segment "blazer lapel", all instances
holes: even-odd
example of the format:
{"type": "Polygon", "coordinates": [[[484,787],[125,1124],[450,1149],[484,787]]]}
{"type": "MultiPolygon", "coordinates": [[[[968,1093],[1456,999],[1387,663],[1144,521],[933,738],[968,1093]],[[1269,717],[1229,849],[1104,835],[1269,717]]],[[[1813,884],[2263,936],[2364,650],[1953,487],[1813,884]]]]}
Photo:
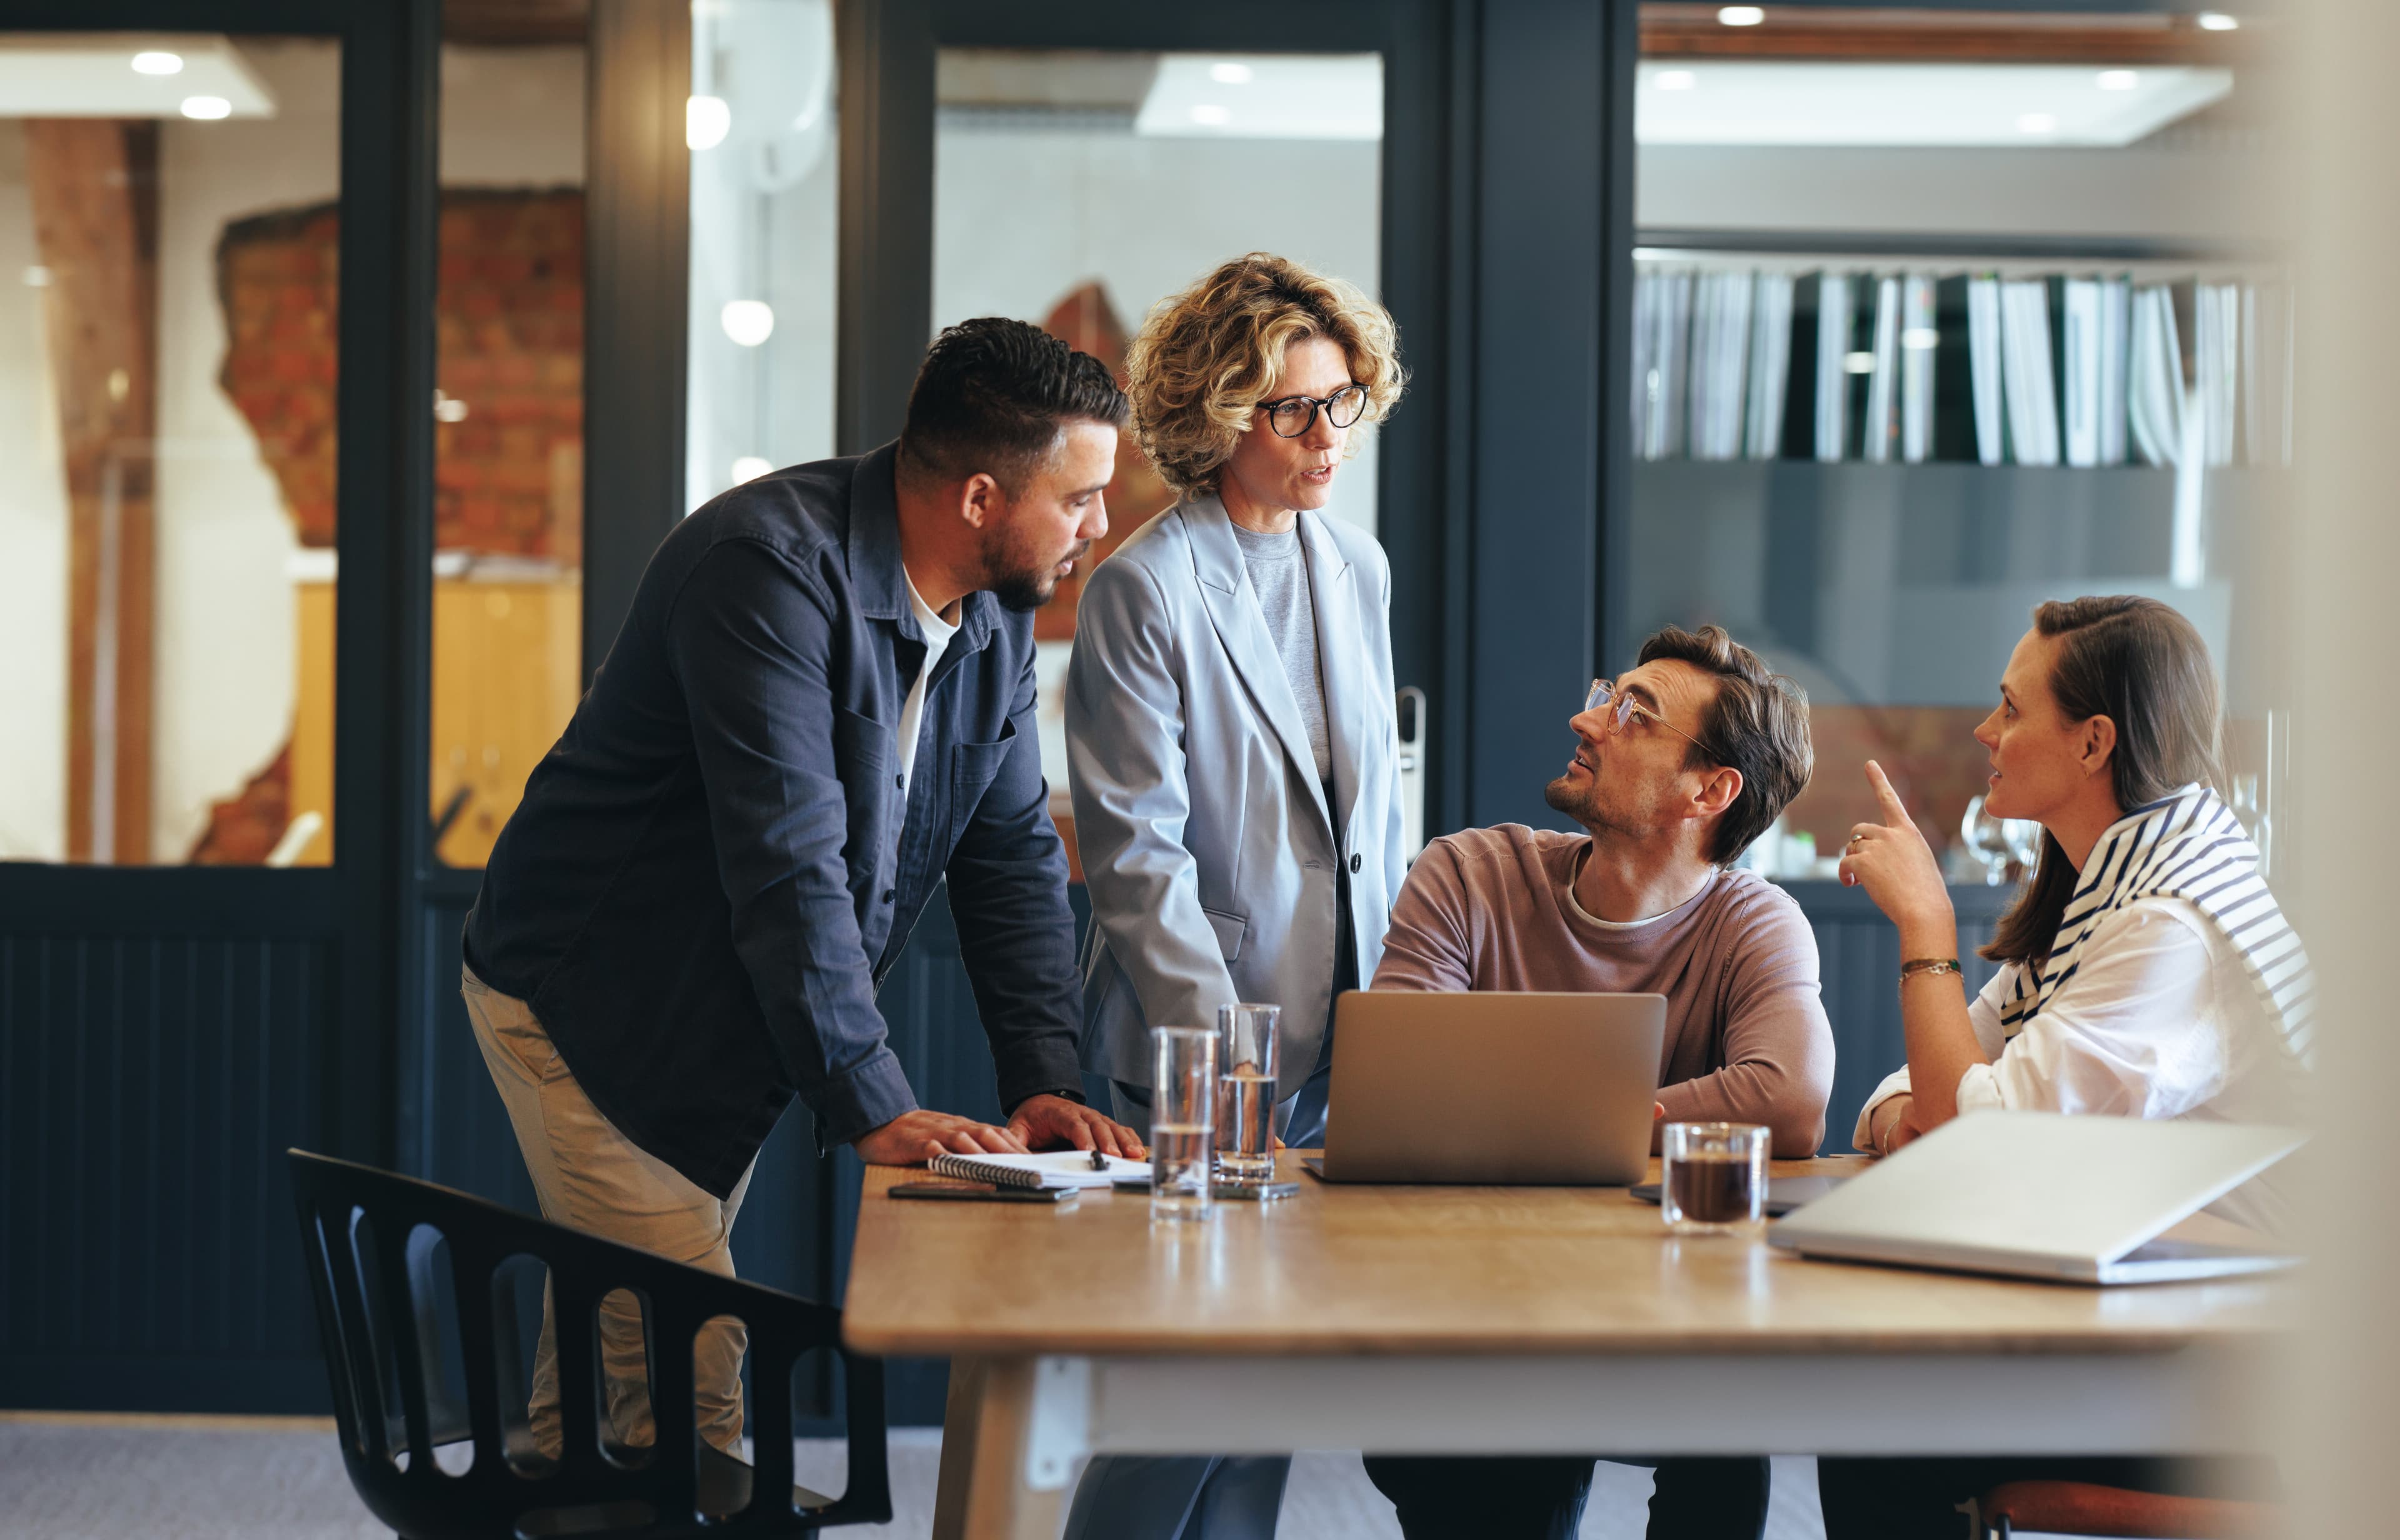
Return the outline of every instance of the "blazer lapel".
{"type": "Polygon", "coordinates": [[[1229,517],[1215,496],[1202,496],[1186,504],[1182,511],[1203,597],[1213,624],[1249,695],[1274,731],[1330,829],[1331,815],[1316,771],[1314,753],[1289,681],[1248,577],[1229,517]]]}
{"type": "Polygon", "coordinates": [[[1368,708],[1370,675],[1361,646],[1366,631],[1357,613],[1363,602],[1353,566],[1344,558],[1319,513],[1302,511],[1298,517],[1312,589],[1312,602],[1325,694],[1337,806],[1333,824],[1340,847],[1346,848],[1368,752],[1368,708]]]}

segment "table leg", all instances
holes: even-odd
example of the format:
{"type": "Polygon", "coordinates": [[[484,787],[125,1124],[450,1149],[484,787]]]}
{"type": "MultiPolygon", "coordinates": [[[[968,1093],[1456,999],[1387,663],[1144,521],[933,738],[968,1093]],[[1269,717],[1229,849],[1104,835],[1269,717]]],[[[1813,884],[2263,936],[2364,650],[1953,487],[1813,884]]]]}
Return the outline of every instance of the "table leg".
{"type": "Polygon", "coordinates": [[[951,1364],[932,1540],[1057,1540],[1062,1521],[1060,1492],[1034,1492],[1025,1482],[1036,1365],[1027,1359],[972,1359],[953,1357],[951,1364]]]}

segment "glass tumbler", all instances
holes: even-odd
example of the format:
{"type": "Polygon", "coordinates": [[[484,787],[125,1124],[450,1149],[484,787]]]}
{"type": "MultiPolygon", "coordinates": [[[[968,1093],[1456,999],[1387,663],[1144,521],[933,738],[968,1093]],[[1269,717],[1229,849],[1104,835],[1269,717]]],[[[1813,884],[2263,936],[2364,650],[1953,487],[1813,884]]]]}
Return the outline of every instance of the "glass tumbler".
{"type": "Polygon", "coordinates": [[[1662,1211],[1670,1230],[1685,1234],[1723,1233],[1755,1224],[1762,1219],[1766,1190],[1770,1130],[1763,1125],[1719,1123],[1680,1123],[1668,1124],[1663,1132],[1662,1211]]]}
{"type": "Polygon", "coordinates": [[[1202,1028],[1161,1027],[1152,1029],[1153,1069],[1151,1141],[1152,1154],[1152,1219],[1192,1221],[1207,1218],[1209,1210],[1219,1039],[1215,1031],[1202,1028]]]}
{"type": "Polygon", "coordinates": [[[1218,1165],[1222,1180],[1238,1185],[1258,1185],[1272,1180],[1275,1172],[1274,1134],[1276,1079],[1278,1071],[1279,1007],[1270,1004],[1233,1003],[1219,1008],[1219,1092],[1216,1134],[1218,1165]]]}

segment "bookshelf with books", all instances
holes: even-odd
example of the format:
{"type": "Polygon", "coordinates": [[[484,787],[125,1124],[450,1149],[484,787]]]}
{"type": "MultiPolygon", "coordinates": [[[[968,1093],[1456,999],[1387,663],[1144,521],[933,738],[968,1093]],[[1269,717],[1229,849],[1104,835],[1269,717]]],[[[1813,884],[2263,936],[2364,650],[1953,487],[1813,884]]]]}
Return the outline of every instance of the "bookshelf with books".
{"type": "Polygon", "coordinates": [[[2280,543],[2270,537],[2293,445],[2291,283],[2276,262],[2151,242],[1993,241],[1854,238],[1780,242],[1768,233],[1645,232],[1636,254],[1629,500],[1614,544],[1624,579],[1612,585],[1611,664],[1657,625],[1718,620],[1809,689],[1820,768],[1761,865],[1787,879],[1823,875],[1806,850],[1835,851],[1851,824],[1875,813],[1857,763],[1875,756],[1892,773],[1959,881],[1982,880],[1961,830],[1986,768],[1970,731],[1989,709],[1999,667],[2039,601],[2094,592],[2145,593],[2176,606],[2201,628],[2226,675],[2236,797],[2268,823],[2281,693],[2264,646],[2280,543]]]}

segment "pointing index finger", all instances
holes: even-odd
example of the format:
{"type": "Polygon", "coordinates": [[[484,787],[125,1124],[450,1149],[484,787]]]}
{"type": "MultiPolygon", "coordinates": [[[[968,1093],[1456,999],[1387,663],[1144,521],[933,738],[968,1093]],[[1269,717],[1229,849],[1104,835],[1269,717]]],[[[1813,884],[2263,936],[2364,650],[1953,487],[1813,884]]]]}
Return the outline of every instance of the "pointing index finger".
{"type": "Polygon", "coordinates": [[[1868,760],[1865,767],[1867,776],[1890,825],[1904,828],[1913,827],[1913,820],[1878,764],[1873,760],[1868,760]]]}

